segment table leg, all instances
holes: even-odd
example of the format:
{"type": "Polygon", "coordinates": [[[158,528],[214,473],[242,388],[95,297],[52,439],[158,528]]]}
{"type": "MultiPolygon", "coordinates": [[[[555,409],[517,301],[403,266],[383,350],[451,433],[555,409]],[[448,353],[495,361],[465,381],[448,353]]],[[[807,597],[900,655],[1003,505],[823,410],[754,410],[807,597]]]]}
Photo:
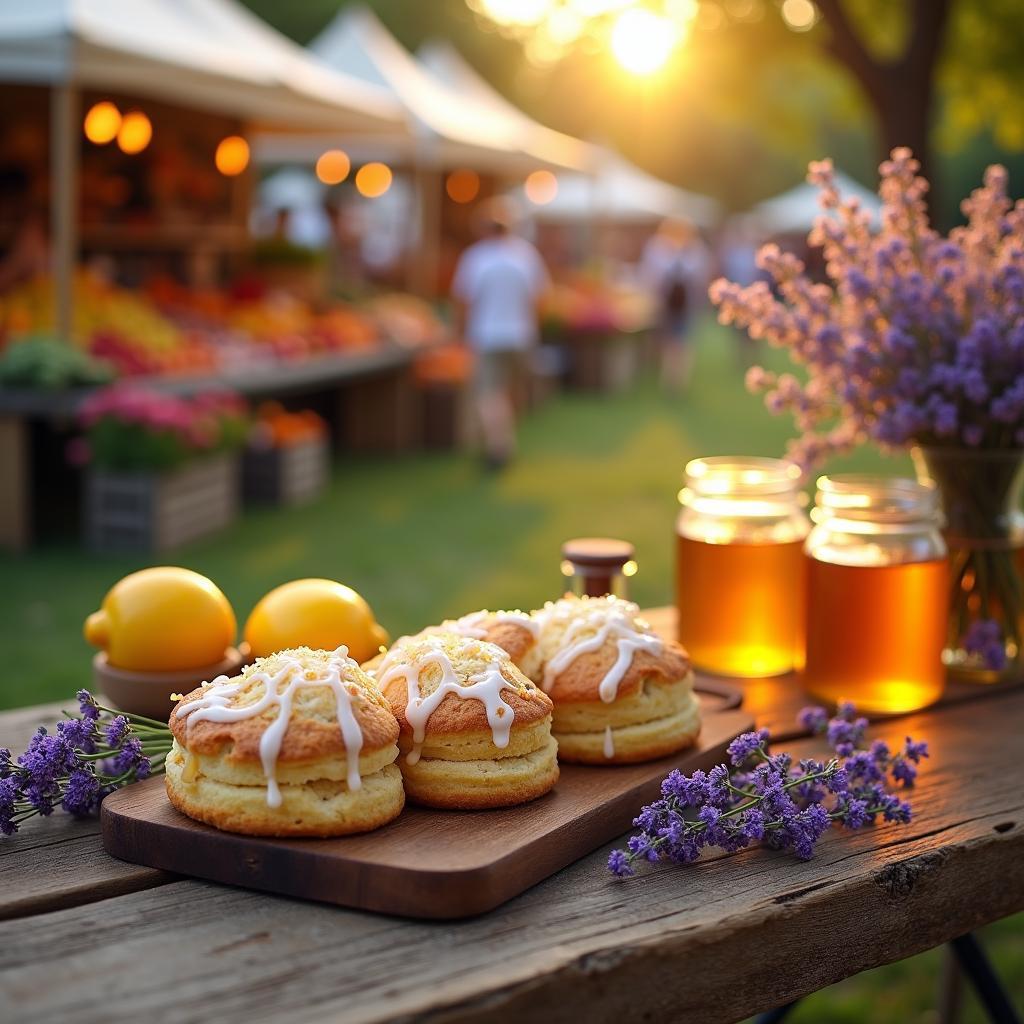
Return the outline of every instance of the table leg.
{"type": "Polygon", "coordinates": [[[963,991],[963,975],[952,947],[948,945],[942,948],[942,964],[940,970],[938,1002],[938,1024],[958,1024],[961,1016],[963,991]]]}
{"type": "Polygon", "coordinates": [[[979,999],[983,1005],[989,1020],[996,1024],[1021,1024],[1021,1020],[1011,1003],[981,945],[971,932],[952,940],[950,944],[961,968],[971,982],[979,999]]]}
{"type": "Polygon", "coordinates": [[[28,546],[31,538],[30,521],[30,498],[31,488],[29,452],[29,428],[27,422],[22,416],[0,416],[0,548],[22,550],[28,546]]]}

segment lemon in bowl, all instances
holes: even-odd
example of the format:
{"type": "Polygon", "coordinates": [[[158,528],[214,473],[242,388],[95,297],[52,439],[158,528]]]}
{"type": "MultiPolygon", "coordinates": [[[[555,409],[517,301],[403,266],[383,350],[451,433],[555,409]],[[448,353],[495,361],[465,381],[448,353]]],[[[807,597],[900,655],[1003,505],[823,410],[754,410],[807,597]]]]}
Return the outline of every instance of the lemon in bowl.
{"type": "Polygon", "coordinates": [[[328,579],[310,578],[291,581],[272,590],[261,599],[251,613],[244,627],[244,636],[253,657],[269,656],[281,650],[303,646],[314,649],[333,650],[342,645],[348,647],[350,656],[360,663],[372,658],[389,639],[387,632],[378,624],[367,602],[352,588],[328,579]]]}
{"type": "Polygon", "coordinates": [[[210,579],[181,567],[162,566],[145,569],[124,577],[107,592],[100,609],[89,616],[83,630],[87,641],[100,649],[92,661],[96,686],[121,710],[165,721],[173,706],[170,695],[176,691],[186,692],[202,682],[235,670],[244,659],[234,645],[237,631],[236,617],[226,597],[210,579]]]}
{"type": "Polygon", "coordinates": [[[211,580],[191,570],[167,566],[145,569],[126,576],[108,591],[99,610],[88,617],[84,630],[86,640],[106,651],[109,664],[120,669],[139,671],[180,671],[204,667],[220,662],[235,639],[237,628],[235,615],[226,597],[211,580]]]}

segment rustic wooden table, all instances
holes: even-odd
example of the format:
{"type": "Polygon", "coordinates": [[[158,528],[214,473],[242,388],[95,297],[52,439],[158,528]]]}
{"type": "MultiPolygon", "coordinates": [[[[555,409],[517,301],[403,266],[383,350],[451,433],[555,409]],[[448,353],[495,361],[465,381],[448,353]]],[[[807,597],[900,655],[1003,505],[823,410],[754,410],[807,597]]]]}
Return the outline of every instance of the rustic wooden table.
{"type": "MultiPolygon", "coordinates": [[[[930,740],[932,755],[913,794],[914,823],[827,835],[810,863],[760,849],[709,858],[688,869],[662,868],[621,883],[606,875],[607,846],[486,916],[457,923],[413,922],[260,894],[179,877],[113,860],[100,847],[98,822],[54,817],[32,822],[0,848],[0,1019],[43,1021],[87,1020],[350,1021],[670,1021],[729,1022],[787,1002],[852,974],[923,951],[1024,907],[1024,770],[1021,766],[1024,690],[954,689],[950,700],[923,713],[878,723],[874,734],[899,742],[907,733],[930,740]]],[[[760,722],[790,731],[795,711],[806,702],[792,681],[744,684],[760,722]]],[[[0,714],[0,746],[23,747],[35,725],[56,720],[60,704],[0,714]]],[[[799,755],[821,751],[817,742],[797,738],[788,746],[799,755]]],[[[671,624],[667,613],[650,616],[664,629],[671,624]]]]}

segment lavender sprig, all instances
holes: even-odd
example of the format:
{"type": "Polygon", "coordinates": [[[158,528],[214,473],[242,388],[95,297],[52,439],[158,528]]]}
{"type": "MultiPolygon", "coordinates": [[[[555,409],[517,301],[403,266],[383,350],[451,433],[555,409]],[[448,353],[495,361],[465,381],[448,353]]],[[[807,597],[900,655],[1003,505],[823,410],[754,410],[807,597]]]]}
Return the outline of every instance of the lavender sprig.
{"type": "Polygon", "coordinates": [[[40,726],[24,753],[14,760],[9,749],[0,749],[0,834],[12,835],[25,820],[37,815],[49,815],[57,807],[76,816],[85,816],[96,811],[103,798],[116,788],[163,771],[163,761],[171,748],[172,736],[166,724],[140,716],[123,713],[100,705],[88,690],[78,691],[80,715],[58,722],[54,734],[40,726]]]}
{"type": "Polygon", "coordinates": [[[833,717],[820,707],[803,708],[798,717],[800,724],[816,735],[823,735],[836,756],[824,761],[803,758],[794,765],[791,755],[769,753],[767,729],[739,735],[726,749],[732,766],[724,764],[687,776],[675,769],[662,783],[661,799],[643,808],[633,823],[639,831],[627,841],[627,848],[611,851],[607,868],[618,877],[633,876],[638,862],[668,861],[681,864],[696,861],[705,847],[716,847],[731,853],[758,841],[776,849],[790,850],[800,859],[810,859],[821,836],[836,822],[854,830],[881,819],[902,824],[911,820],[911,806],[891,791],[890,787],[912,788],[921,759],[928,756],[927,744],[907,738],[903,747],[894,753],[881,740],[864,747],[867,724],[849,703],[841,705],[833,717]]]}

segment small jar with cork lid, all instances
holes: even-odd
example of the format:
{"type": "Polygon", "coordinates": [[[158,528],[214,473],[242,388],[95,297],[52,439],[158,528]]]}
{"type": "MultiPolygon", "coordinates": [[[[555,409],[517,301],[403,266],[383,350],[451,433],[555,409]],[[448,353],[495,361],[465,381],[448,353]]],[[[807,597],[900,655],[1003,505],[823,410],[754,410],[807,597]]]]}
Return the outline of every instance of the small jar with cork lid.
{"type": "Polygon", "coordinates": [[[561,567],[569,592],[581,597],[598,597],[609,595],[628,599],[628,581],[637,571],[634,546],[625,541],[608,538],[573,538],[563,544],[561,552],[561,567]]]}

